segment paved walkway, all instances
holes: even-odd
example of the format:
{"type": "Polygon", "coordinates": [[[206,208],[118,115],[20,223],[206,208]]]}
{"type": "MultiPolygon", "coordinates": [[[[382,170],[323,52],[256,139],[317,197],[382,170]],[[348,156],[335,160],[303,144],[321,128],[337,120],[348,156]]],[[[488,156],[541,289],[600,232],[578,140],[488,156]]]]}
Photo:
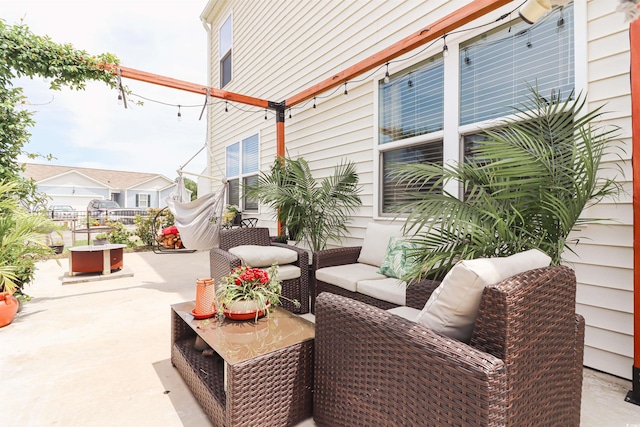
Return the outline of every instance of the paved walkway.
{"type": "MultiPolygon", "coordinates": [[[[34,299],[27,303],[12,324],[0,329],[0,397],[5,413],[0,424],[4,427],[72,426],[77,427],[174,427],[207,427],[212,425],[170,363],[170,304],[195,299],[195,279],[209,276],[208,252],[185,254],[158,254],[146,253],[125,253],[124,262],[134,273],[133,277],[65,285],[60,282],[68,267],[66,259],[41,262],[34,283],[25,289],[34,299]]],[[[640,408],[622,401],[631,383],[586,369],[583,396],[582,426],[640,427],[640,408]]],[[[298,426],[311,427],[315,425],[311,419],[298,426]]]]}

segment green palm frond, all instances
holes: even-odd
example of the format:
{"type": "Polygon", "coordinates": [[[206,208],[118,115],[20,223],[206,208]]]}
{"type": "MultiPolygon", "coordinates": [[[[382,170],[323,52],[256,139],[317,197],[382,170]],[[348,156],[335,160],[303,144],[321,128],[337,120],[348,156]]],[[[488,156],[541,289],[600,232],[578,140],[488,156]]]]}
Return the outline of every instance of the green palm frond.
{"type": "Polygon", "coordinates": [[[531,88],[531,94],[521,107],[515,108],[518,120],[506,122],[500,128],[484,131],[485,140],[477,142],[472,159],[443,167],[435,165],[404,165],[393,171],[393,178],[409,188],[423,187],[423,191],[414,192],[411,199],[399,207],[399,211],[408,212],[407,229],[418,234],[414,237],[416,265],[412,277],[450,269],[457,260],[485,256],[503,256],[536,247],[551,256],[553,264],[560,263],[563,250],[568,249],[567,237],[577,224],[584,224],[598,220],[580,217],[584,209],[606,198],[619,196],[622,189],[617,179],[600,177],[602,158],[611,154],[614,148],[610,143],[619,130],[615,126],[603,127],[597,124],[603,113],[600,108],[588,112],[585,96],[570,94],[565,101],[549,102],[531,88]],[[450,182],[460,182],[466,196],[464,200],[441,190],[450,182]]]}
{"type": "Polygon", "coordinates": [[[312,173],[307,161],[302,158],[294,159],[283,157],[276,159],[268,172],[260,173],[257,185],[244,187],[246,196],[256,198],[278,211],[278,219],[286,225],[292,239],[298,241],[305,240],[311,249],[315,251],[325,249],[328,241],[340,241],[348,232],[347,226],[353,213],[362,203],[358,194],[361,190],[359,184],[359,178],[354,164],[350,162],[342,162],[335,167],[333,173],[318,182],[312,173]]]}

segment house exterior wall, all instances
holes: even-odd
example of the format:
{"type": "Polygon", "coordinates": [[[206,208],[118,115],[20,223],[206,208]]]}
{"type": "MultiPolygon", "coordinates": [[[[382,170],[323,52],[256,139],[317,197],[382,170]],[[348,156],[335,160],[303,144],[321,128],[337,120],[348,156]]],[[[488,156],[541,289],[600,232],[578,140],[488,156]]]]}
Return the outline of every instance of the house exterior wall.
{"type": "Polygon", "coordinates": [[[109,190],[105,188],[92,187],[72,186],[42,185],[37,186],[38,192],[47,194],[51,199],[48,204],[51,205],[70,205],[74,210],[82,211],[86,210],[89,201],[96,198],[101,199],[109,199],[109,190]]]}
{"type": "MultiPolygon", "coordinates": [[[[461,0],[386,2],[354,1],[288,2],[281,1],[251,2],[230,0],[210,2],[205,11],[211,27],[210,59],[210,85],[219,87],[218,27],[233,14],[233,78],[224,90],[276,101],[281,101],[376,53],[468,3],[461,0]]],[[[607,200],[585,212],[586,216],[618,219],[614,225],[591,225],[579,231],[575,236],[585,236],[576,250],[577,255],[565,254],[578,276],[578,311],[586,317],[587,327],[585,365],[630,379],[633,353],[632,265],[631,138],[628,25],[609,0],[579,1],[575,1],[576,89],[588,89],[589,109],[607,103],[607,122],[621,127],[619,145],[626,148],[621,158],[611,157],[605,166],[619,166],[626,172],[621,182],[629,193],[616,201],[607,200]]],[[[345,247],[361,243],[367,222],[387,220],[378,216],[379,168],[377,145],[377,86],[385,71],[382,67],[375,74],[367,73],[347,85],[348,95],[344,95],[342,86],[319,96],[314,109],[312,100],[286,112],[286,153],[292,157],[305,157],[317,179],[327,176],[345,158],[355,162],[360,179],[363,205],[355,214],[349,226],[351,236],[339,243],[345,247]]],[[[222,101],[209,111],[209,140],[216,163],[224,169],[225,147],[252,133],[260,133],[260,170],[267,170],[276,153],[274,115],[253,107],[238,105],[248,113],[229,105],[227,113],[222,101]]],[[[442,41],[406,54],[401,62],[391,64],[389,70],[392,74],[442,52],[442,41]]],[[[461,157],[460,131],[457,126],[444,127],[444,161],[458,161],[461,157]]],[[[446,69],[455,70],[459,44],[485,30],[472,31],[447,36],[450,55],[445,60],[446,69]]],[[[457,105],[458,75],[445,75],[445,107],[457,105]]],[[[275,235],[274,213],[262,206],[258,215],[261,225],[269,226],[275,235]]],[[[508,5],[465,27],[491,22],[516,6],[508,5]]],[[[210,163],[209,169],[215,175],[219,169],[210,163]]]]}
{"type": "Polygon", "coordinates": [[[589,108],[594,109],[602,106],[607,113],[602,124],[620,127],[617,144],[622,149],[616,152],[620,157],[609,157],[603,166],[606,170],[602,173],[611,176],[616,175],[626,191],[618,200],[605,200],[585,212],[585,217],[614,218],[615,222],[599,225],[590,225],[576,231],[573,236],[580,239],[580,244],[575,247],[576,255],[565,251],[565,257],[574,269],[578,280],[577,297],[577,311],[584,316],[586,321],[585,340],[585,365],[626,378],[631,378],[631,368],[633,361],[633,228],[631,151],[631,116],[629,24],[624,22],[623,14],[616,13],[612,2],[605,0],[596,0],[587,2],[585,22],[587,54],[586,72],[589,108]]]}

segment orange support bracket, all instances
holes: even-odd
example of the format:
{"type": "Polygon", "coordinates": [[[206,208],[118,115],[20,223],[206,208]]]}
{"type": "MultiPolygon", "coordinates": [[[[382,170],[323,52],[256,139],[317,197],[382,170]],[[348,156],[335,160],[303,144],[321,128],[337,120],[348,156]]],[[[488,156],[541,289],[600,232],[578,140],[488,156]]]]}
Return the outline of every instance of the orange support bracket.
{"type": "Polygon", "coordinates": [[[632,390],[628,392],[625,400],[640,406],[640,19],[630,23],[629,35],[630,39],[630,68],[631,90],[632,138],[633,201],[633,221],[634,275],[634,363],[632,369],[632,390]]]}

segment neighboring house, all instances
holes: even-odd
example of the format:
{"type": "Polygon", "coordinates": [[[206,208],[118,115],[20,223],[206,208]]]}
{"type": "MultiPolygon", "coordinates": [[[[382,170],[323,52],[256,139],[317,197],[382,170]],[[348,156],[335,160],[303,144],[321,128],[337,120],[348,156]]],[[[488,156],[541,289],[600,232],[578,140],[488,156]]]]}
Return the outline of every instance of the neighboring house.
{"type": "Polygon", "coordinates": [[[173,181],[162,175],[157,174],[85,168],[26,163],[24,176],[35,181],[38,191],[50,197],[49,205],[69,205],[79,211],[85,211],[91,199],[115,200],[122,208],[156,208],[166,206],[165,200],[172,192],[176,185],[173,181]]]}
{"type": "MultiPolygon", "coordinates": [[[[286,114],[286,151],[291,157],[305,157],[317,177],[324,177],[345,157],[356,163],[363,189],[363,205],[349,225],[351,236],[342,245],[359,245],[368,222],[393,218],[387,207],[397,190],[384,176],[390,163],[417,161],[460,162],[480,128],[492,127],[520,102],[522,94],[515,89],[522,81],[537,82],[544,96],[566,96],[571,89],[587,92],[590,109],[606,104],[606,123],[620,126],[621,159],[608,157],[606,167],[618,166],[626,173],[621,182],[628,192],[618,201],[606,200],[586,212],[584,216],[617,219],[612,225],[590,225],[580,230],[581,239],[575,254],[564,254],[578,275],[577,310],[587,318],[584,365],[629,379],[633,362],[633,211],[632,207],[630,62],[629,25],[611,0],[578,1],[554,12],[533,27],[517,22],[508,25],[509,16],[517,18],[515,1],[445,36],[448,55],[443,55],[443,38],[414,50],[388,63],[389,80],[385,83],[385,65],[301,105],[286,114]],[[495,22],[506,13],[507,19],[495,22]]],[[[278,103],[340,72],[400,40],[427,28],[430,24],[470,2],[459,0],[405,1],[259,2],[210,0],[200,17],[210,26],[210,86],[278,103]]],[[[272,112],[265,121],[264,110],[243,106],[244,110],[218,107],[209,110],[209,135],[212,155],[222,163],[230,183],[229,200],[276,231],[272,211],[243,199],[240,184],[254,182],[259,172],[268,169],[276,154],[276,130],[272,112]]],[[[208,170],[216,176],[218,168],[211,163],[208,170]]]]}

